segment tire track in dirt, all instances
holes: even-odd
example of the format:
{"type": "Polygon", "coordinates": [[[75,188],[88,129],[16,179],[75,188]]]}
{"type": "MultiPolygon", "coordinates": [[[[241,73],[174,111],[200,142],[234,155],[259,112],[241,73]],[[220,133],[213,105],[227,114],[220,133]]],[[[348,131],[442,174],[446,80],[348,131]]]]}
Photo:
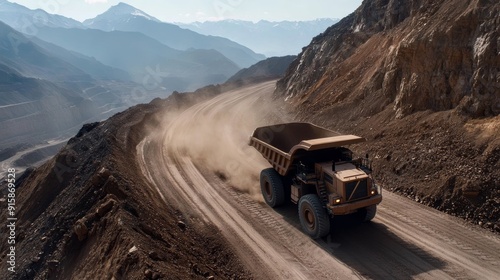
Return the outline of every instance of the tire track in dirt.
{"type": "MultiPolygon", "coordinates": [[[[266,84],[251,88],[244,94],[233,95],[230,93],[205,103],[196,105],[181,114],[173,121],[169,123],[160,139],[149,138],[141,143],[138,147],[138,155],[143,167],[143,172],[150,182],[152,182],[165,197],[174,197],[175,204],[186,212],[201,217],[204,221],[215,224],[236,250],[241,258],[259,279],[355,279],[359,278],[351,270],[319,248],[310,239],[295,228],[284,221],[279,221],[269,215],[260,216],[268,221],[270,225],[283,225],[291,228],[297,232],[287,239],[282,239],[290,230],[277,227],[279,233],[276,233],[276,227],[270,230],[268,225],[265,230],[259,230],[254,219],[245,207],[253,203],[253,208],[258,209],[261,205],[249,197],[245,198],[246,203],[241,203],[243,198],[237,201],[238,194],[229,187],[223,184],[215,184],[206,180],[193,163],[190,158],[183,155],[183,148],[176,145],[175,136],[184,128],[201,115],[205,118],[218,118],[217,112],[249,99],[253,103],[260,96],[253,94],[262,88],[267,92],[272,92],[273,83],[266,84]],[[307,264],[301,257],[299,251],[308,252],[307,264]],[[291,240],[302,246],[284,246],[291,240]],[[162,148],[160,154],[158,147],[153,147],[161,140],[162,148]],[[311,252],[311,246],[316,248],[318,253],[311,252]],[[311,266],[315,261],[321,265],[311,266]],[[172,187],[160,187],[168,185],[172,187]],[[309,248],[303,245],[308,244],[309,248]],[[335,273],[330,272],[334,269],[335,273]]],[[[258,224],[266,224],[261,220],[258,224]]]]}
{"type": "Polygon", "coordinates": [[[380,209],[383,214],[379,215],[378,219],[412,243],[416,244],[449,263],[448,268],[443,269],[455,277],[469,276],[465,279],[497,279],[500,274],[500,242],[499,238],[486,231],[476,229],[466,226],[464,222],[440,212],[411,201],[405,201],[395,194],[385,192],[385,198],[391,199],[392,205],[385,203],[380,209]],[[404,208],[412,208],[411,215],[401,213],[404,208]],[[461,273],[453,273],[458,271],[461,273]]]}

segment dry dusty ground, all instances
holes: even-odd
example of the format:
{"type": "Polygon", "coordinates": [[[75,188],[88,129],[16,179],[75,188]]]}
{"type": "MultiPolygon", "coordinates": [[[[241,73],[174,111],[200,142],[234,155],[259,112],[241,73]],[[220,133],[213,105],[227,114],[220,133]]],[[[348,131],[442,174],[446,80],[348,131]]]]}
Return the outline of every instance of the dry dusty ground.
{"type": "MultiPolygon", "coordinates": [[[[361,224],[348,217],[334,218],[331,236],[320,240],[312,240],[301,232],[294,204],[274,211],[261,202],[257,175],[266,163],[256,151],[245,144],[255,126],[292,119],[269,99],[274,89],[274,81],[229,91],[210,100],[221,88],[206,88],[204,101],[196,103],[193,96],[176,94],[166,100],[156,100],[149,104],[136,106],[103,122],[85,126],[53,160],[18,179],[17,204],[16,275],[6,271],[6,255],[2,254],[0,276],[5,279],[200,279],[213,277],[217,279],[411,279],[495,279],[500,273],[500,237],[486,230],[386,191],[377,216],[372,223],[361,224]]],[[[381,138],[368,134],[368,138],[375,141],[373,150],[383,144],[381,138]]],[[[388,159],[380,155],[375,166],[380,167],[388,159]]],[[[8,250],[4,241],[0,246],[2,253],[8,250]]],[[[381,181],[387,183],[387,178],[380,172],[381,181]]],[[[4,211],[0,219],[7,220],[4,211]]],[[[391,156],[389,162],[397,160],[391,156]]]]}

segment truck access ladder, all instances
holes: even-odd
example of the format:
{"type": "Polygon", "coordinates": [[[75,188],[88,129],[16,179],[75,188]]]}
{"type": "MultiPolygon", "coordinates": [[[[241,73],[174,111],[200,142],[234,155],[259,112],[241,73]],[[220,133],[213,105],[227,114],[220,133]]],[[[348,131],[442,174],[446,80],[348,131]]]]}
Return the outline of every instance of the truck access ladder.
{"type": "Polygon", "coordinates": [[[320,198],[323,203],[323,205],[327,205],[328,203],[328,195],[326,190],[326,186],[324,180],[317,179],[317,181],[316,185],[318,194],[320,198]]]}

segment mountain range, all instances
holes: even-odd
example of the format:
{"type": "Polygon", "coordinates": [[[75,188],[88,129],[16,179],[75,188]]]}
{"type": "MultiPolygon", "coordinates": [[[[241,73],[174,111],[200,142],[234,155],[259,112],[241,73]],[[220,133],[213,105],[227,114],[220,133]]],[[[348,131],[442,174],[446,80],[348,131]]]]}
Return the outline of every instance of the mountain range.
{"type": "Polygon", "coordinates": [[[96,59],[110,66],[127,71],[136,83],[148,83],[148,76],[152,69],[160,74],[158,79],[151,82],[156,83],[170,91],[177,90],[182,91],[195,89],[206,84],[223,82],[240,69],[236,64],[215,50],[207,50],[193,49],[182,51],[171,48],[150,37],[138,32],[111,31],[107,32],[95,29],[77,29],[40,27],[37,36],[38,38],[70,50],[96,59]]]}
{"type": "MultiPolygon", "coordinates": [[[[169,90],[193,90],[204,85],[223,82],[239,70],[252,65],[266,57],[255,53],[246,47],[221,37],[202,35],[192,31],[184,29],[172,24],[164,23],[153,17],[125,3],[119,3],[96,17],[82,23],[57,15],[52,15],[40,10],[32,10],[17,4],[3,1],[0,6],[0,19],[26,35],[35,37],[44,41],[38,43],[46,45],[50,43],[56,46],[94,59],[98,62],[122,71],[112,71],[114,74],[108,76],[121,79],[128,78],[138,83],[142,84],[149,74],[151,68],[160,69],[163,75],[159,86],[169,90]]],[[[87,71],[94,71],[87,66],[87,71]]],[[[97,72],[103,73],[102,69],[97,72]]]]}
{"type": "Polygon", "coordinates": [[[178,50],[201,49],[213,49],[218,51],[225,56],[236,63],[241,68],[248,67],[265,58],[265,57],[254,52],[248,48],[222,37],[202,35],[187,29],[183,29],[176,25],[162,22],[144,12],[124,3],[120,3],[94,18],[86,20],[83,24],[87,27],[107,31],[112,31],[117,30],[121,31],[140,32],[170,47],[178,50]]]}
{"type": "Polygon", "coordinates": [[[170,92],[192,90],[205,85],[224,82],[244,66],[253,64],[263,57],[242,46],[223,38],[202,35],[159,21],[128,5],[120,3],[86,24],[58,15],[50,14],[42,10],[31,10],[21,5],[5,1],[0,1],[0,86],[2,97],[0,104],[0,122],[5,129],[0,138],[0,150],[24,143],[31,145],[42,143],[46,140],[64,135],[70,136],[83,122],[100,120],[129,106],[148,101],[157,96],[167,96],[170,92]],[[171,47],[139,31],[144,28],[148,29],[165,43],[174,36],[185,37],[195,43],[171,47]],[[234,53],[240,58],[239,65],[220,53],[215,47],[234,53]],[[211,48],[196,48],[204,43],[211,48]],[[117,28],[105,27],[104,22],[117,28]],[[123,21],[130,23],[123,27],[123,21]]]}
{"type": "Polygon", "coordinates": [[[50,14],[41,9],[32,10],[19,4],[10,2],[6,0],[0,0],[0,20],[24,34],[31,35],[35,35],[37,31],[38,27],[45,26],[53,27],[76,28],[84,28],[83,24],[80,22],[60,15],[50,14]]]}
{"type": "Polygon", "coordinates": [[[261,53],[269,57],[276,56],[296,55],[301,51],[303,47],[309,44],[312,38],[323,32],[338,21],[337,19],[325,19],[327,18],[308,21],[287,21],[275,22],[262,20],[255,23],[250,21],[236,20],[230,20],[212,21],[188,23],[177,23],[180,27],[189,29],[201,34],[224,37],[246,46],[259,53],[261,53]]]}

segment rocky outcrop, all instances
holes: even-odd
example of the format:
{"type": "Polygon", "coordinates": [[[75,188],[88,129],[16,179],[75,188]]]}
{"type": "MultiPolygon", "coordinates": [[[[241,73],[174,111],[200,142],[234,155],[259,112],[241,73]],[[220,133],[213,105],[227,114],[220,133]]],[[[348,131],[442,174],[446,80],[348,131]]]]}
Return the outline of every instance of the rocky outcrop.
{"type": "Polygon", "coordinates": [[[342,103],[358,102],[364,115],[382,111],[388,104],[393,107],[396,117],[401,118],[418,111],[430,110],[439,111],[457,109],[473,117],[493,116],[500,113],[500,22],[500,5],[497,1],[479,0],[450,0],[442,1],[420,0],[411,1],[389,0],[363,1],[362,6],[353,13],[315,38],[290,67],[285,77],[279,82],[276,94],[287,98],[290,102],[312,104],[317,109],[338,106],[342,103]]]}

